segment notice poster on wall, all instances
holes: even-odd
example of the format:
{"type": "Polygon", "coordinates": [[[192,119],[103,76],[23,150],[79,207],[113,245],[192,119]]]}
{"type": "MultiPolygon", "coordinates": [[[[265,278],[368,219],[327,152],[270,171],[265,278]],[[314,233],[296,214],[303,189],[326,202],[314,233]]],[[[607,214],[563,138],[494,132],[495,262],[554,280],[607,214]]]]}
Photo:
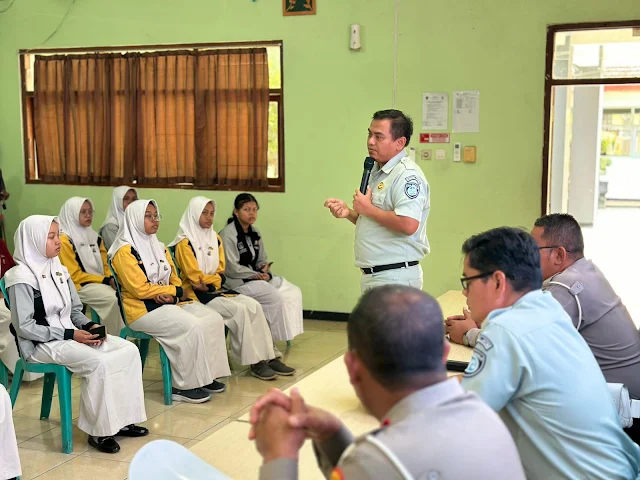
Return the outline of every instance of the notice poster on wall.
{"type": "Polygon", "coordinates": [[[425,130],[439,131],[448,129],[448,93],[425,92],[423,96],[422,129],[425,130]]]}
{"type": "Polygon", "coordinates": [[[455,133],[477,133],[480,131],[479,126],[479,103],[480,91],[453,91],[453,120],[452,131],[455,133]]]}

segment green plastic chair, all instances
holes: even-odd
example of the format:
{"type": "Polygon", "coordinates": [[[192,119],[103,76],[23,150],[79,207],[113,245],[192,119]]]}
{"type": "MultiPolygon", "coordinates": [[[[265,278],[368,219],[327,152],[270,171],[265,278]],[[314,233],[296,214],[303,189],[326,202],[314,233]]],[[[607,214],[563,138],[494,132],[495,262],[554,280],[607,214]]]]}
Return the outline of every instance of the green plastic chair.
{"type": "Polygon", "coordinates": [[[8,386],[8,369],[1,360],[0,362],[0,384],[2,384],[6,389],[8,386]]]}
{"type": "MultiPolygon", "coordinates": [[[[134,330],[129,326],[125,314],[120,282],[113,267],[110,258],[108,264],[115,282],[117,296],[122,318],[125,324],[120,333],[120,338],[126,339],[127,337],[137,339],[140,353],[142,367],[143,371],[148,353],[150,340],[154,337],[145,333],[134,330]]],[[[163,380],[163,387],[164,401],[165,405],[172,405],[172,378],[169,360],[162,346],[158,342],[161,364],[161,368],[163,380]]]]}
{"type": "MultiPolygon", "coordinates": [[[[49,418],[52,402],[55,383],[57,378],[58,384],[58,393],[61,421],[63,453],[68,454],[73,452],[72,423],[71,380],[72,373],[65,366],[56,364],[38,364],[29,362],[22,358],[22,352],[20,352],[20,358],[16,363],[10,394],[12,409],[15,405],[25,371],[35,373],[44,373],[44,379],[40,418],[45,419],[49,418]]],[[[0,281],[0,289],[10,309],[10,301],[5,286],[5,281],[3,277],[0,281]]]]}

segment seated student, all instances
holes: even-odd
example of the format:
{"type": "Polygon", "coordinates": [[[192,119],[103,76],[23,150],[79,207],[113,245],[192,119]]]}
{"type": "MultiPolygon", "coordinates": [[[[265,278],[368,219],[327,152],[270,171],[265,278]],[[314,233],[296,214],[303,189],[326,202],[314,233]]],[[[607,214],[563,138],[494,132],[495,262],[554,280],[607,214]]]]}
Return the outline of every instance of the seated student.
{"type": "Polygon", "coordinates": [[[60,251],[59,226],[57,217],[33,215],[20,222],[14,238],[16,266],[5,274],[5,284],[8,290],[12,320],[12,331],[16,334],[22,355],[31,363],[53,363],[62,365],[82,378],[80,408],[78,427],[89,435],[88,443],[102,452],[117,453],[121,448],[113,437],[117,435],[135,437],[147,435],[148,429],[134,425],[146,420],[143,391],[140,355],[134,344],[109,334],[103,341],[90,332],[99,325],[93,323],[82,314],[82,306],[73,283],[66,268],[57,259],[60,251]]]}
{"type": "Polygon", "coordinates": [[[22,474],[16,436],[12,416],[12,406],[10,398],[4,386],[0,383],[0,447],[0,479],[14,479],[22,474]]]}
{"type": "Polygon", "coordinates": [[[121,231],[108,253],[122,289],[123,305],[127,321],[132,329],[152,335],[163,347],[170,362],[173,386],[172,399],[179,402],[202,403],[211,399],[211,393],[223,392],[226,386],[214,379],[231,375],[227,358],[223,319],[219,314],[188,297],[177,274],[169,253],[156,236],[161,218],[154,200],[139,200],[130,204],[125,212],[121,231]]]}
{"type": "Polygon", "coordinates": [[[115,292],[115,284],[107,263],[107,253],[101,237],[91,227],[94,212],[92,203],[89,199],[80,197],[72,197],[65,202],[59,214],[61,250],[59,256],[62,263],[68,270],[77,290],[81,302],[96,311],[107,330],[117,335],[124,326],[115,292]]]}
{"type": "Polygon", "coordinates": [[[302,305],[302,294],[299,288],[289,282],[283,277],[271,274],[271,263],[268,259],[263,240],[258,230],[254,225],[257,219],[259,206],[254,196],[248,193],[242,193],[236,197],[234,204],[235,208],[225,227],[220,233],[226,257],[225,274],[225,286],[242,294],[252,297],[261,304],[270,326],[274,340],[284,341],[292,339],[303,332],[302,305]]]}
{"type": "Polygon", "coordinates": [[[347,328],[348,350],[345,355],[345,364],[351,384],[366,410],[382,423],[380,428],[354,439],[352,434],[340,420],[330,413],[305,403],[294,388],[290,397],[274,388],[253,406],[250,417],[252,428],[250,434],[264,460],[260,473],[260,480],[293,480],[298,478],[297,453],[306,438],[312,439],[318,463],[327,479],[425,479],[524,480],[524,474],[514,441],[498,416],[474,394],[464,391],[455,378],[448,379],[445,365],[450,345],[444,340],[442,311],[435,299],[418,289],[397,285],[386,285],[367,290],[349,317],[347,328]]]}
{"type": "Polygon", "coordinates": [[[640,448],[622,431],[613,400],[601,371],[589,347],[572,324],[568,314],[550,293],[542,291],[542,276],[538,246],[531,235],[519,229],[501,227],[473,236],[464,242],[463,292],[474,317],[482,326],[471,360],[462,379],[462,387],[471,392],[476,392],[489,406],[499,413],[515,440],[528,479],[635,479],[640,471],[640,448]]]}
{"type": "Polygon", "coordinates": [[[109,250],[116,238],[119,230],[123,222],[124,212],[128,205],[138,199],[137,189],[126,186],[121,186],[114,189],[112,195],[112,201],[104,221],[100,229],[100,234],[104,242],[106,250],[109,250]]]}
{"type": "MultiPolygon", "coordinates": [[[[234,360],[241,365],[251,365],[251,375],[264,380],[274,379],[278,375],[292,375],[296,370],[285,365],[276,355],[270,329],[260,305],[255,299],[222,288],[225,264],[224,249],[221,241],[212,228],[215,211],[215,205],[212,200],[199,196],[191,200],[180,221],[178,233],[170,246],[175,246],[175,256],[185,291],[191,297],[191,289],[195,290],[195,294],[201,302],[219,313],[223,318],[231,333],[231,347],[234,360]]],[[[282,355],[278,350],[277,355],[282,355]]]]}
{"type": "MultiPolygon", "coordinates": [[[[0,360],[8,369],[13,374],[16,362],[20,359],[15,338],[10,330],[11,320],[11,313],[2,299],[2,295],[0,292],[0,360]]],[[[0,240],[0,277],[3,277],[6,272],[15,265],[13,258],[6,246],[4,240],[0,240]]],[[[40,378],[44,375],[40,373],[24,372],[23,381],[29,382],[40,378]]]]}

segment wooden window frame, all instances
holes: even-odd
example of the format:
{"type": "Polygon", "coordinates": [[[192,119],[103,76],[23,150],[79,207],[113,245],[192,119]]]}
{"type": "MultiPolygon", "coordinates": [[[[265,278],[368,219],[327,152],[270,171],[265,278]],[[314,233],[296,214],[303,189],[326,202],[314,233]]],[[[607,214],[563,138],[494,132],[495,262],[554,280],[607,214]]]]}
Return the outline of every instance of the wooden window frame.
{"type": "Polygon", "coordinates": [[[546,57],[545,62],[545,79],[543,141],[542,161],[541,198],[540,210],[542,215],[548,214],[550,209],[549,186],[550,180],[550,149],[552,142],[552,127],[551,118],[553,99],[553,88],[557,86],[608,85],[640,84],[640,77],[587,79],[553,79],[553,64],[555,49],[555,37],[556,33],[567,31],[616,29],[623,28],[640,28],[640,20],[635,20],[612,22],[598,22],[548,25],[547,30],[546,57]]]}
{"type": "MultiPolygon", "coordinates": [[[[278,46],[280,54],[280,89],[269,89],[269,102],[277,102],[278,106],[278,178],[268,178],[268,187],[243,187],[242,191],[267,192],[285,192],[285,186],[284,100],[284,43],[281,39],[269,41],[260,41],[209,43],[169,44],[147,45],[131,45],[112,47],[83,47],[44,49],[27,49],[18,51],[20,68],[23,145],[23,150],[25,173],[25,183],[30,184],[52,185],[61,183],[51,183],[32,178],[35,170],[36,153],[33,141],[29,136],[29,119],[33,120],[33,102],[34,92],[27,92],[26,66],[25,62],[27,54],[65,54],[95,52],[146,51],[165,51],[191,49],[218,49],[264,47],[278,46]],[[31,161],[31,150],[33,150],[33,165],[31,161]]],[[[164,185],[160,184],[148,185],[134,182],[136,188],[188,189],[203,190],[234,191],[241,191],[234,187],[216,186],[206,187],[187,184],[164,185]]],[[[102,186],[118,186],[105,182],[91,185],[102,186]]],[[[67,182],[63,185],[87,185],[79,182],[67,182]]]]}

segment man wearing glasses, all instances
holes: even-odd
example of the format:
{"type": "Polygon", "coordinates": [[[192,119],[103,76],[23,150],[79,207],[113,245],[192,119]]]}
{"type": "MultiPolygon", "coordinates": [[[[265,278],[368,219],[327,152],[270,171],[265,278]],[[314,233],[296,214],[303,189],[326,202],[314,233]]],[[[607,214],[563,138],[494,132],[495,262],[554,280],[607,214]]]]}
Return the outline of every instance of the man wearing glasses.
{"type": "MultiPolygon", "coordinates": [[[[607,382],[627,385],[631,398],[640,399],[640,335],[628,311],[603,274],[591,261],[584,258],[584,242],[580,226],[572,216],[567,214],[551,214],[537,219],[531,232],[540,252],[542,274],[544,279],[543,290],[549,291],[571,317],[574,326],[587,342],[599,365],[607,382]]],[[[468,310],[464,315],[446,320],[451,325],[446,328],[453,342],[474,346],[480,330],[471,319],[468,310]]],[[[637,436],[640,440],[640,427],[637,436]]]]}
{"type": "Polygon", "coordinates": [[[500,227],[469,238],[461,248],[465,256],[462,282],[467,302],[474,316],[482,325],[471,360],[462,379],[462,388],[476,393],[501,416],[514,438],[528,479],[581,478],[630,479],[637,477],[640,470],[640,449],[623,431],[605,380],[591,351],[571,322],[569,316],[551,294],[542,291],[542,275],[538,245],[530,234],[516,228],[500,227]]]}

